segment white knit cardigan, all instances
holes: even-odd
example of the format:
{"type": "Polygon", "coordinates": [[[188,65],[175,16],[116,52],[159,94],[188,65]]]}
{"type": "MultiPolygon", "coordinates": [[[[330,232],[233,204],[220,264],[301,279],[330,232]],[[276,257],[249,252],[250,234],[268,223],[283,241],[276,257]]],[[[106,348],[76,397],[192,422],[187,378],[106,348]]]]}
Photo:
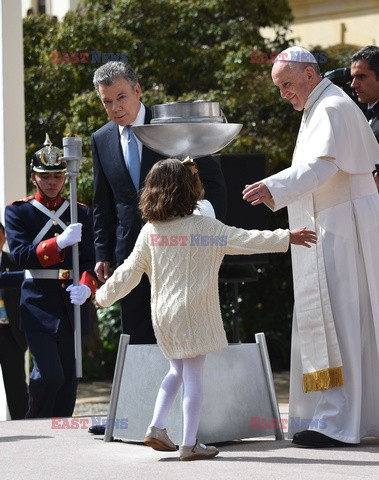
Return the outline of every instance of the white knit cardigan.
{"type": "Polygon", "coordinates": [[[148,275],[151,285],[151,300],[152,320],[157,342],[166,357],[174,359],[193,357],[222,349],[228,345],[223,325],[219,303],[218,286],[218,273],[224,255],[243,254],[254,254],[287,251],[289,244],[289,230],[262,231],[254,230],[248,231],[243,229],[227,226],[213,218],[195,215],[190,215],[162,222],[148,223],[142,228],[132,253],[96,293],[96,300],[99,305],[106,307],[128,294],[139,282],[143,273],[148,275]]]}

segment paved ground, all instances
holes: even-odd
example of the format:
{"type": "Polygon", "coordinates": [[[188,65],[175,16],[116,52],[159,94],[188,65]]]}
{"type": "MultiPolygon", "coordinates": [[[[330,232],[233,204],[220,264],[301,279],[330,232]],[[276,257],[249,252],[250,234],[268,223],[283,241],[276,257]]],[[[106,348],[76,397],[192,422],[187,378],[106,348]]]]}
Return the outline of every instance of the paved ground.
{"type": "MultiPolygon", "coordinates": [[[[115,442],[104,442],[101,437],[91,436],[85,429],[53,428],[52,420],[24,420],[3,422],[0,426],[0,480],[98,480],[102,479],[155,480],[248,480],[252,479],[267,480],[351,480],[364,479],[377,480],[379,476],[379,443],[368,441],[358,447],[348,448],[317,450],[296,448],[287,440],[277,441],[272,437],[230,442],[218,445],[220,452],[219,456],[209,461],[189,462],[179,462],[177,453],[157,452],[139,443],[115,442]]],[[[88,420],[83,417],[79,419],[65,419],[71,421],[88,420]]]]}
{"type": "Polygon", "coordinates": [[[74,412],[74,416],[78,416],[107,415],[111,389],[113,383],[110,381],[84,382],[79,382],[78,389],[77,399],[74,412]]]}
{"type": "MultiPolygon", "coordinates": [[[[110,382],[96,382],[91,384],[81,383],[75,413],[80,417],[71,419],[57,419],[27,420],[0,422],[0,480],[98,480],[102,479],[161,480],[248,480],[252,479],[267,480],[352,480],[362,479],[379,480],[379,439],[367,440],[357,447],[317,450],[294,447],[289,440],[278,441],[271,437],[257,438],[219,444],[220,455],[213,460],[194,462],[178,462],[178,453],[157,452],[142,444],[121,441],[104,443],[102,436],[93,436],[86,431],[93,415],[106,415],[110,390],[110,382]]],[[[275,377],[282,418],[286,418],[288,411],[286,400],[288,396],[288,375],[282,374],[275,377]]]]}

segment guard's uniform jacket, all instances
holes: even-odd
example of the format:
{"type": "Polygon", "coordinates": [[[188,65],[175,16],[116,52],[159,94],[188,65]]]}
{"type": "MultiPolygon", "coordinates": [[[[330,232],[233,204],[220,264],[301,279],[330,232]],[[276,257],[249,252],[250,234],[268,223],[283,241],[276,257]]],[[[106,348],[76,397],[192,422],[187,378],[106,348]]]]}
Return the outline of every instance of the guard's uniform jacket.
{"type": "MultiPolygon", "coordinates": [[[[20,327],[25,333],[28,345],[33,357],[33,369],[30,376],[29,387],[29,407],[25,418],[67,417],[72,415],[75,406],[77,383],[75,363],[74,318],[74,307],[71,303],[69,294],[66,290],[72,282],[72,247],[67,247],[59,251],[56,238],[70,223],[70,209],[68,201],[60,197],[52,201],[48,201],[37,191],[36,195],[13,203],[5,208],[5,222],[9,247],[16,261],[25,272],[25,278],[21,287],[20,312],[20,327]]],[[[89,305],[97,286],[97,280],[93,270],[95,263],[92,221],[89,208],[78,203],[78,222],[82,223],[82,241],[78,243],[79,257],[80,283],[86,284],[92,290],[86,305],[81,305],[82,334],[84,335],[90,330],[90,314],[89,305]]]]}
{"type": "MultiPolygon", "coordinates": [[[[36,191],[36,195],[14,202],[6,207],[5,214],[5,221],[9,248],[16,261],[25,272],[25,278],[21,289],[20,312],[20,326],[22,331],[43,331],[51,333],[57,332],[60,321],[67,314],[73,328],[74,321],[73,306],[70,301],[70,296],[66,289],[72,282],[72,248],[68,247],[59,252],[56,241],[56,237],[63,232],[65,226],[70,225],[70,209],[69,202],[60,197],[50,204],[36,191]]],[[[81,307],[82,329],[83,336],[89,332],[90,322],[89,303],[95,293],[97,285],[97,280],[93,270],[95,263],[92,218],[88,207],[78,203],[78,222],[82,223],[82,240],[79,244],[79,257],[80,283],[87,285],[91,290],[91,298],[81,307]]]]}

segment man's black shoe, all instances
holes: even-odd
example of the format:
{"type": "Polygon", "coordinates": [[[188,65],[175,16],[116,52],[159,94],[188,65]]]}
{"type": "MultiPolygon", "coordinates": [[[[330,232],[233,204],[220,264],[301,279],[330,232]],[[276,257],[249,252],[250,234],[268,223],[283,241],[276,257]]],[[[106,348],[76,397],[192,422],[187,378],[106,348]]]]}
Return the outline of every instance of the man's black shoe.
{"type": "Polygon", "coordinates": [[[336,447],[351,446],[356,445],[351,443],[346,443],[329,437],[319,432],[310,430],[305,430],[294,434],[293,438],[292,443],[298,446],[314,448],[325,448],[336,447]]]}
{"type": "Polygon", "coordinates": [[[105,426],[103,425],[94,425],[90,427],[89,426],[88,432],[93,434],[96,435],[104,435],[105,431],[105,426]]]}

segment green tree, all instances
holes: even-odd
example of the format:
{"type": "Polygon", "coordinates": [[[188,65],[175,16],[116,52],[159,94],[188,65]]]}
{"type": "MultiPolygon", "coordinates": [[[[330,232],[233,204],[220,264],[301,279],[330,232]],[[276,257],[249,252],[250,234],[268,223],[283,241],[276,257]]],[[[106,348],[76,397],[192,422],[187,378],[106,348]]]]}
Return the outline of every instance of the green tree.
{"type": "MultiPolygon", "coordinates": [[[[261,0],[207,1],[147,0],[143,2],[132,0],[120,0],[112,1],[88,0],[79,4],[76,10],[67,13],[61,23],[46,15],[25,17],[24,21],[25,91],[27,102],[27,139],[28,153],[41,144],[46,129],[57,144],[64,133],[73,132],[88,140],[91,133],[107,119],[92,90],[92,75],[99,64],[91,62],[95,58],[91,52],[127,53],[129,61],[138,71],[143,89],[143,100],[148,104],[174,100],[205,99],[220,101],[228,120],[241,122],[245,125],[241,135],[228,151],[253,151],[272,143],[272,129],[266,131],[266,123],[273,123],[273,118],[284,115],[279,110],[290,111],[278,103],[266,89],[272,90],[269,74],[269,64],[250,64],[251,49],[267,52],[278,51],[287,46],[286,38],[292,17],[287,1],[261,0]],[[62,53],[89,53],[88,63],[67,63],[62,53]],[[270,42],[263,37],[261,29],[265,27],[273,28],[275,40],[270,42]]],[[[89,145],[85,142],[85,155],[90,156],[89,145]]]]}
{"type": "MultiPolygon", "coordinates": [[[[266,154],[267,174],[287,166],[290,160],[301,116],[288,103],[281,101],[270,77],[271,63],[252,63],[251,51],[262,52],[269,57],[272,52],[279,52],[290,45],[289,27],[293,19],[287,0],[109,0],[84,0],[60,22],[47,15],[27,16],[24,21],[25,84],[27,159],[42,145],[47,131],[55,145],[60,145],[63,136],[69,133],[79,135],[83,138],[83,154],[87,159],[81,166],[81,174],[78,181],[78,198],[90,205],[93,193],[90,135],[108,120],[92,85],[93,72],[102,62],[110,59],[110,54],[125,53],[139,75],[143,93],[142,99],[148,105],[178,100],[208,100],[219,101],[228,121],[244,124],[240,136],[221,153],[244,153],[261,152],[266,154]],[[264,28],[271,28],[270,40],[263,35],[264,28]]],[[[288,255],[270,256],[270,262],[260,268],[259,282],[240,287],[241,339],[250,342],[255,331],[262,330],[266,332],[270,350],[278,365],[287,364],[292,304],[292,286],[290,259],[288,255]]],[[[324,71],[347,65],[349,52],[340,49],[328,52],[328,62],[324,67],[324,71]]],[[[230,333],[231,327],[230,294],[227,287],[220,286],[221,300],[225,324],[230,333]]],[[[285,212],[270,217],[269,229],[287,225],[285,212]]],[[[107,313],[103,317],[109,321],[107,313]]]]}

